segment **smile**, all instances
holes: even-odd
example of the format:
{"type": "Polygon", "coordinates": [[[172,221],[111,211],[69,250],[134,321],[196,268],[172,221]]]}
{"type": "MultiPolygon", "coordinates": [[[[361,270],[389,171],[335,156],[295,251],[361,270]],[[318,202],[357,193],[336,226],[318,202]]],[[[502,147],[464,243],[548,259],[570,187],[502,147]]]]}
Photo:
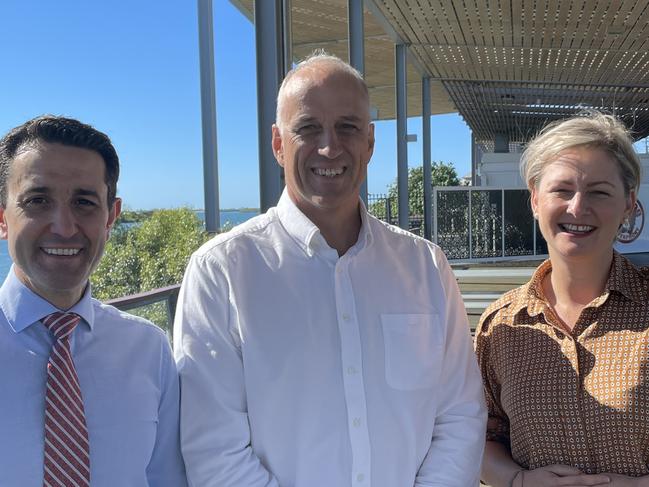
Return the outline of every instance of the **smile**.
{"type": "Polygon", "coordinates": [[[331,168],[313,168],[312,170],[315,174],[319,176],[323,176],[331,178],[341,175],[345,170],[345,168],[329,169],[331,168]]]}
{"type": "Polygon", "coordinates": [[[588,233],[594,230],[596,228],[593,226],[587,225],[565,224],[559,224],[559,227],[563,230],[572,233],[576,233],[583,234],[588,233]]]}
{"type": "Polygon", "coordinates": [[[78,254],[82,250],[78,248],[42,248],[43,251],[49,255],[64,256],[73,256],[78,254]]]}

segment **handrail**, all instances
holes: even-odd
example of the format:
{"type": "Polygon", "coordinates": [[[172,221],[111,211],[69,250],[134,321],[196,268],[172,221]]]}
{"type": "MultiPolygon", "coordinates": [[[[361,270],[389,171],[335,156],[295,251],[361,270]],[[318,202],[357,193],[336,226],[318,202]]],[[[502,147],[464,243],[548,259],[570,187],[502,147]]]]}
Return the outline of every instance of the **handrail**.
{"type": "Polygon", "coordinates": [[[180,286],[179,284],[172,285],[144,292],[112,299],[106,301],[106,304],[114,306],[120,310],[125,311],[163,301],[167,303],[167,330],[170,337],[173,333],[173,323],[180,286]]]}

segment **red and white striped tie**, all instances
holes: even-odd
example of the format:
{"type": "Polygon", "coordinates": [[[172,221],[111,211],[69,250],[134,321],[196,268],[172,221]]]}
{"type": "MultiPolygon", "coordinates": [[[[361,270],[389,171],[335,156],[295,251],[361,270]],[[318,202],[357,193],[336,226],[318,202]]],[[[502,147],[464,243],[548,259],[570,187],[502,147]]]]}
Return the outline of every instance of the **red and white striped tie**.
{"type": "Polygon", "coordinates": [[[90,483],[89,443],[82,396],[74,363],[71,355],[69,337],[81,319],[77,314],[57,312],[44,317],[42,322],[53,334],[56,340],[52,348],[47,368],[48,372],[45,411],[44,481],[44,487],[88,487],[90,483]]]}

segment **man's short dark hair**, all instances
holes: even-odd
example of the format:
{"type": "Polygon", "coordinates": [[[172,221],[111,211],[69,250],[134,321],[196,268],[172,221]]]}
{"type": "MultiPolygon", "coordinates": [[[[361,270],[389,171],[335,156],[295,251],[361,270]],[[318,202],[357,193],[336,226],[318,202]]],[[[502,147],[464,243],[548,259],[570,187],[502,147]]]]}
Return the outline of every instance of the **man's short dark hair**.
{"type": "Polygon", "coordinates": [[[105,182],[108,188],[107,195],[108,208],[111,208],[116,198],[117,183],[119,175],[119,159],[117,153],[108,136],[91,126],[74,119],[59,116],[43,115],[30,120],[11,130],[0,140],[0,205],[6,208],[7,200],[7,183],[12,163],[16,156],[26,148],[37,147],[39,142],[54,143],[90,150],[98,153],[103,158],[105,165],[105,182]]]}

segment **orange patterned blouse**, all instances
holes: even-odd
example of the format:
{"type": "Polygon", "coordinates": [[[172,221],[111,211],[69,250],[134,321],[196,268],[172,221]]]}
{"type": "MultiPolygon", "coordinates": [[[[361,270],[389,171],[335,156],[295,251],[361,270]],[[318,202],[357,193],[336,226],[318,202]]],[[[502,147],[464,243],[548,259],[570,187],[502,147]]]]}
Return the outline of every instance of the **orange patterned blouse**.
{"type": "Polygon", "coordinates": [[[606,290],[583,310],[572,332],[568,332],[549,307],[542,291],[541,281],[552,270],[549,260],[543,263],[527,284],[505,294],[483,313],[476,335],[476,350],[484,382],[489,414],[487,440],[499,441],[511,449],[513,459],[524,468],[532,469],[552,464],[572,465],[587,473],[616,473],[632,476],[649,475],[649,268],[638,269],[625,258],[615,252],[606,290]]]}

